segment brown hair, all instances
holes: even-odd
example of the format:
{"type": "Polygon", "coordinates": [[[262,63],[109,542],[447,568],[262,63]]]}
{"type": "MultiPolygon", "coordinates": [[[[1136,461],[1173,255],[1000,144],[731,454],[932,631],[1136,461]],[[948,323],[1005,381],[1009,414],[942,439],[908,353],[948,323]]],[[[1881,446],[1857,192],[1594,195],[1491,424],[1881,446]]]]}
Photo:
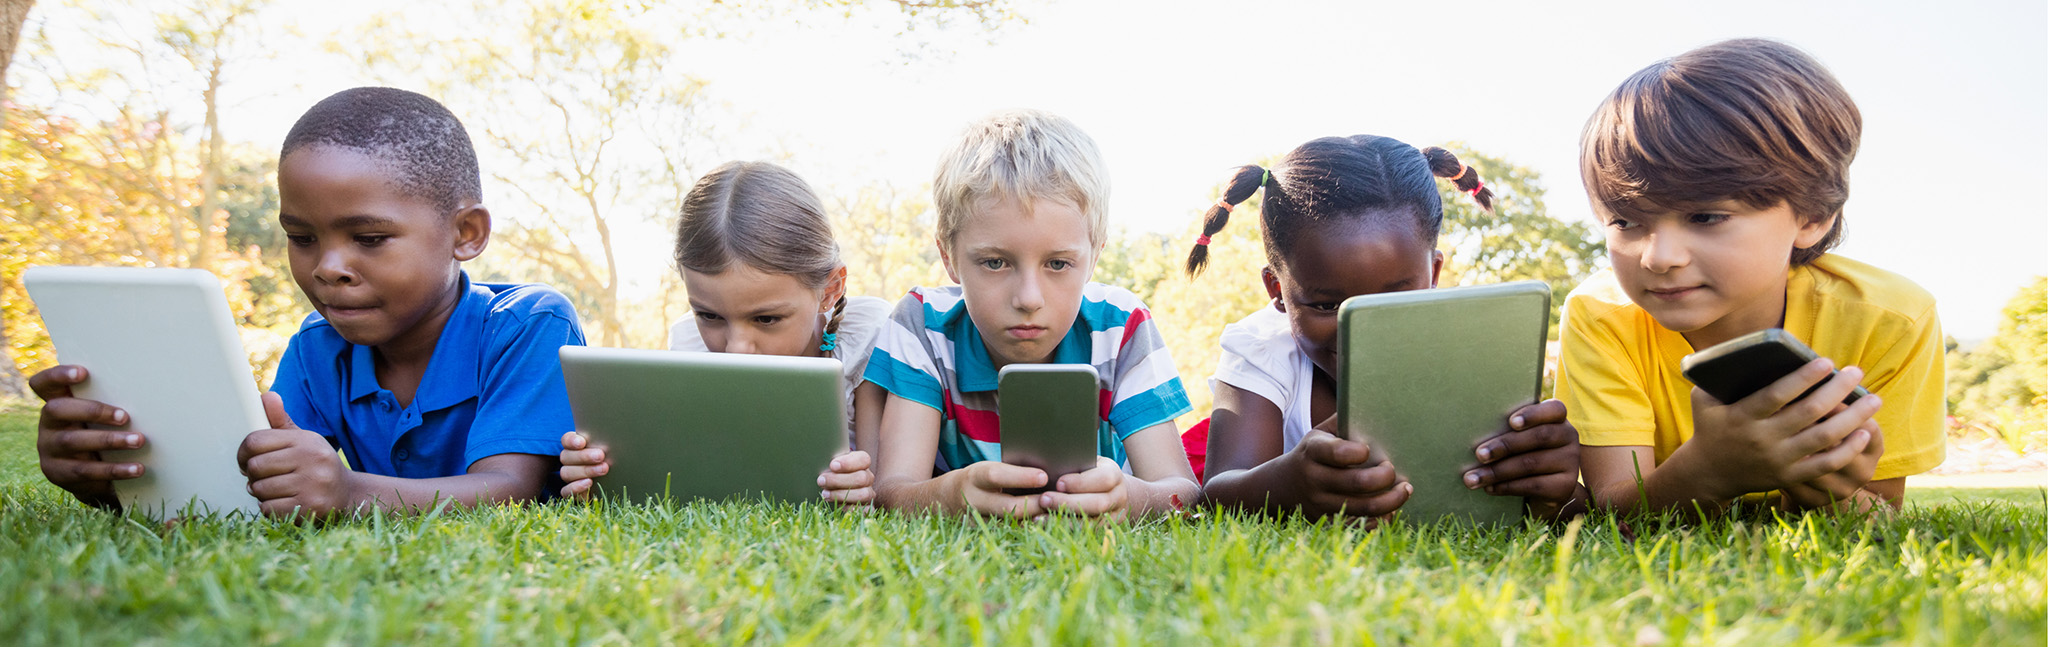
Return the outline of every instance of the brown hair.
{"type": "MultiPolygon", "coordinates": [[[[1450,151],[1434,146],[1421,150],[1389,137],[1359,135],[1350,137],[1323,137],[1306,143],[1290,152],[1272,171],[1252,164],[1236,168],[1220,201],[1205,212],[1201,236],[1205,239],[1223,230],[1233,209],[1262,187],[1266,193],[1260,210],[1268,263],[1281,268],[1294,241],[1310,226],[1376,214],[1413,217],[1416,230],[1432,248],[1441,229],[1442,199],[1433,178],[1449,180],[1490,212],[1493,193],[1481,183],[1479,169],[1466,166],[1450,151]]],[[[1207,264],[1208,245],[1199,239],[1185,262],[1188,276],[1198,275],[1207,264]]]]}
{"type": "Polygon", "coordinates": [[[1813,58],[1790,45],[1760,38],[1718,42],[1651,65],[1629,77],[1595,111],[1582,134],[1581,171],[1586,188],[1595,208],[1626,217],[1733,199],[1759,209],[1786,202],[1797,217],[1812,222],[1834,219],[1830,230],[1812,247],[1791,250],[1792,265],[1808,264],[1839,244],[1842,234],[1842,207],[1848,196],[1848,169],[1857,152],[1861,127],[1860,111],[1837,80],[1813,58]]]}
{"type": "MultiPolygon", "coordinates": [[[[678,223],[674,257],[678,268],[712,275],[726,271],[735,261],[765,273],[793,276],[810,289],[824,288],[843,263],[821,200],[802,179],[787,169],[765,162],[727,162],[701,177],[686,195],[678,223]]],[[[836,333],[844,313],[847,299],[840,297],[831,314],[824,332],[836,333]]]]}

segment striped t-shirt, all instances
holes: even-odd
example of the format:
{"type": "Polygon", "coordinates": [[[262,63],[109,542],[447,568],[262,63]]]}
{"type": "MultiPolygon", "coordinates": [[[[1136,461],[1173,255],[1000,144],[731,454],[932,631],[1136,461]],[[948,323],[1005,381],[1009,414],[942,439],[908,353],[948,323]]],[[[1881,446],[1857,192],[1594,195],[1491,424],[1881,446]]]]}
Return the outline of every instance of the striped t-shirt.
{"type": "MultiPolygon", "coordinates": [[[[913,288],[899,303],[878,337],[864,377],[895,395],[940,410],[943,420],[938,449],[938,469],[948,472],[982,460],[1001,460],[999,418],[996,401],[998,373],[969,315],[959,286],[913,288]]],[[[1127,467],[1123,440],[1135,432],[1167,422],[1192,409],[1173,361],[1146,307],[1128,290],[1091,282],[1083,287],[1081,306],[1073,326],[1055,348],[1048,363],[1092,365],[1101,380],[1098,454],[1127,467]]]]}

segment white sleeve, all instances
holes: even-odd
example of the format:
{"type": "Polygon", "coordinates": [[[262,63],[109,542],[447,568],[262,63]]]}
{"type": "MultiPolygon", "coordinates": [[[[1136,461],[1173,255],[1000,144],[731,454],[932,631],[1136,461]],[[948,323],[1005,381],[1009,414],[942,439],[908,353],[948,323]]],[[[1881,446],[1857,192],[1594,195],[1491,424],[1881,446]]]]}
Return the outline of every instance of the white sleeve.
{"type": "Polygon", "coordinates": [[[893,311],[894,306],[891,302],[875,297],[856,296],[849,298],[838,329],[837,343],[833,355],[843,362],[850,388],[862,381],[865,369],[881,330],[893,311]]]}
{"type": "Polygon", "coordinates": [[[669,350],[708,352],[708,347],[701,337],[696,323],[698,319],[694,312],[687,313],[670,327],[669,350]]]}
{"type": "Polygon", "coordinates": [[[1259,395],[1284,411],[1290,406],[1296,381],[1293,357],[1299,351],[1283,316],[1276,312],[1280,325],[1274,326],[1263,311],[1243,320],[1226,326],[1220,340],[1220,358],[1213,380],[1259,395]]]}

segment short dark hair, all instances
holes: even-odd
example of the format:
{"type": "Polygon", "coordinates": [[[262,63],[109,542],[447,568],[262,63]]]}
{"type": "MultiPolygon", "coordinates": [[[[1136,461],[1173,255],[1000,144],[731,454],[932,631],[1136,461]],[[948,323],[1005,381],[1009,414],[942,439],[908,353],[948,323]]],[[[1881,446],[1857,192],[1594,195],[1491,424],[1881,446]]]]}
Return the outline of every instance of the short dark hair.
{"type": "Polygon", "coordinates": [[[286,137],[278,160],[308,146],[336,146],[374,157],[386,165],[396,189],[403,194],[429,200],[446,213],[452,213],[468,202],[481,201],[480,172],[472,143],[462,123],[442,104],[422,94],[389,87],[358,87],[338,92],[318,102],[296,121],[286,137]]]}
{"type": "Polygon", "coordinates": [[[1793,46],[1765,39],[1739,39],[1712,44],[1651,65],[1629,77],[1599,106],[1582,134],[1581,171],[1588,194],[1597,207],[1624,217],[1732,199],[1760,209],[1786,202],[1797,217],[1811,223],[1834,217],[1833,226],[1815,246],[1791,251],[1790,262],[1799,266],[1813,261],[1838,244],[1842,235],[1842,208],[1848,197],[1848,170],[1858,148],[1862,123],[1858,108],[1834,76],[1811,57],[1793,46]]]}
{"type": "MultiPolygon", "coordinates": [[[[1282,268],[1293,242],[1311,226],[1361,218],[1372,213],[1396,213],[1411,220],[1417,234],[1433,245],[1441,230],[1442,201],[1434,179],[1447,178],[1462,191],[1470,193],[1483,209],[1491,209],[1492,192],[1482,184],[1479,172],[1463,164],[1451,151],[1434,146],[1420,151],[1394,138],[1366,135],[1326,137],[1307,142],[1292,151],[1271,171],[1254,164],[1237,168],[1227,186],[1220,202],[1205,213],[1202,238],[1217,234],[1227,223],[1231,209],[1263,187],[1266,195],[1260,205],[1265,249],[1270,264],[1282,268]]],[[[1187,259],[1186,272],[1193,277],[1207,265],[1207,243],[1198,242],[1187,259]]]]}

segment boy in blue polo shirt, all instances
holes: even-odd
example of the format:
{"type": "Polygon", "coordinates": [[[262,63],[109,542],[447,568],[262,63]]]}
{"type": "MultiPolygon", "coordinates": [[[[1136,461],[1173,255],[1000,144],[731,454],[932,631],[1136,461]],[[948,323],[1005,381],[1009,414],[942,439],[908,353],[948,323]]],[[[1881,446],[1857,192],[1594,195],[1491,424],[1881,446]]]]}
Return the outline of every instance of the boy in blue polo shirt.
{"type": "MultiPolygon", "coordinates": [[[[280,215],[295,281],[315,309],[292,339],[264,404],[272,427],[248,434],[237,453],[251,491],[267,515],[319,517],[366,508],[419,509],[445,497],[463,505],[538,498],[548,491],[559,437],[573,428],[557,355],[560,346],[584,342],[573,308],[563,295],[546,286],[472,283],[459,264],[480,254],[488,243],[492,219],[480,200],[480,176],[471,142],[460,121],[430,97],[391,88],[354,88],[324,99],[300,118],[286,138],[279,161],[280,215]]],[[[112,481],[141,476],[142,465],[101,461],[98,451],[141,447],[146,440],[134,432],[85,430],[84,424],[122,425],[128,417],[115,406],[72,398],[70,387],[88,378],[85,367],[60,366],[38,373],[31,383],[45,400],[37,449],[45,476],[87,503],[114,508],[112,481]]]]}

